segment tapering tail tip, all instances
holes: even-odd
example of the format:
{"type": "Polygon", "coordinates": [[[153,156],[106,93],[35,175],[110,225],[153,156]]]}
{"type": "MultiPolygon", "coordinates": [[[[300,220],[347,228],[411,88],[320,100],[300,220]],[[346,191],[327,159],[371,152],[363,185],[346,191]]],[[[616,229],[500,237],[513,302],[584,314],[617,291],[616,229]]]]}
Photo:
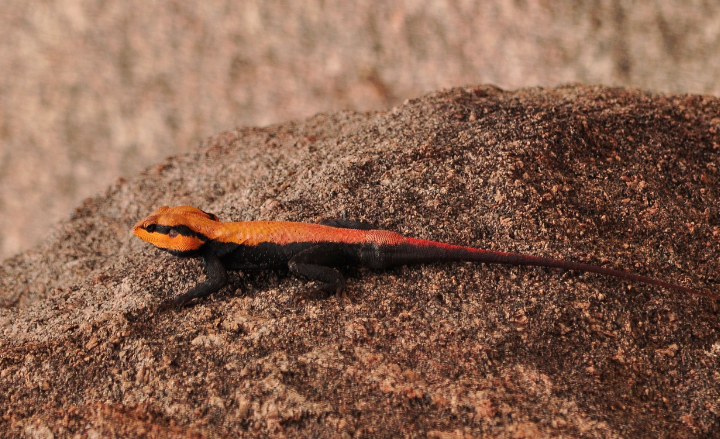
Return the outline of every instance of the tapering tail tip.
{"type": "Polygon", "coordinates": [[[720,302],[720,294],[713,293],[700,290],[690,290],[689,293],[692,294],[704,297],[720,302]]]}
{"type": "Polygon", "coordinates": [[[473,248],[411,238],[406,238],[407,248],[395,255],[399,263],[409,263],[439,261],[468,261],[497,264],[535,266],[550,268],[554,268],[599,274],[656,286],[696,296],[708,298],[720,302],[720,294],[704,290],[685,287],[680,285],[620,270],[583,263],[535,256],[473,248]]]}

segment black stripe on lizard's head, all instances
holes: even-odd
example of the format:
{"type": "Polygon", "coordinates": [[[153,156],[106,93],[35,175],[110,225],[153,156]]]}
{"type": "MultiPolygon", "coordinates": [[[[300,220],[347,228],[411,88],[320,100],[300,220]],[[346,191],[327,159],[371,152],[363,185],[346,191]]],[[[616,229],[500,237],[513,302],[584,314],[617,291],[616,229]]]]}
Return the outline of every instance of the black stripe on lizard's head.
{"type": "Polygon", "coordinates": [[[152,244],[177,256],[192,256],[209,240],[204,231],[218,221],[217,216],[190,206],[182,206],[172,207],[162,206],[149,216],[136,224],[133,229],[134,234],[143,240],[152,244]]]}

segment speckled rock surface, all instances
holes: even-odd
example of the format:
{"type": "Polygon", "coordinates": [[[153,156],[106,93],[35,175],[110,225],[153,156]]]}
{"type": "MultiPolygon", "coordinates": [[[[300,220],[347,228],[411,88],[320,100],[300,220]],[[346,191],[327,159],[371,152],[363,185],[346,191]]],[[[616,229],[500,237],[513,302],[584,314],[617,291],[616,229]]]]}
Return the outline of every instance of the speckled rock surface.
{"type": "Polygon", "coordinates": [[[533,268],[449,263],[399,268],[383,272],[351,268],[345,293],[322,300],[293,301],[293,295],[307,288],[307,282],[282,272],[233,272],[228,287],[191,308],[158,314],[152,310],[163,298],[183,292],[204,276],[200,261],[174,258],[132,237],[130,225],[160,205],[193,204],[226,220],[272,219],[304,221],[345,216],[413,236],[480,247],[587,261],[717,291],[720,287],[720,98],[656,95],[629,90],[572,86],[553,89],[529,89],[511,93],[490,87],[455,89],[415,99],[384,113],[341,112],[263,128],[245,128],[211,137],[195,153],[170,159],[84,203],[39,246],[0,265],[0,431],[4,437],[97,437],[236,437],[253,436],[292,437],[710,437],[720,429],[720,304],[602,276],[533,268]]]}

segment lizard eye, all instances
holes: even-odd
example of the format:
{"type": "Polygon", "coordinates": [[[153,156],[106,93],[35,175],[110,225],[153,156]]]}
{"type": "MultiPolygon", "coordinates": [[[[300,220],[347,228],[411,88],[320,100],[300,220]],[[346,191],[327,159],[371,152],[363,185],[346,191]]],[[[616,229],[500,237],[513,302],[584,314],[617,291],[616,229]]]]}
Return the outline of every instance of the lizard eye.
{"type": "Polygon", "coordinates": [[[179,234],[177,230],[173,228],[171,228],[168,233],[168,235],[170,238],[174,238],[178,236],[179,234]]]}
{"type": "Polygon", "coordinates": [[[155,224],[151,224],[147,226],[145,228],[147,232],[151,233],[155,232],[156,228],[156,226],[155,224]]]}

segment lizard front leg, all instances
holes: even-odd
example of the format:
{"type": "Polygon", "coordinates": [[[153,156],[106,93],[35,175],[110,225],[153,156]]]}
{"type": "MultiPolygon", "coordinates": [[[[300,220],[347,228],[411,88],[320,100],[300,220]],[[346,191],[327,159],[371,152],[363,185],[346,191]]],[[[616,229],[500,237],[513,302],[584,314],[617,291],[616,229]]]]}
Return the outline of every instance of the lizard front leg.
{"type": "Polygon", "coordinates": [[[211,254],[203,255],[203,261],[207,275],[207,279],[203,282],[198,284],[187,292],[173,299],[169,299],[161,305],[161,309],[173,307],[180,307],[185,305],[193,299],[207,296],[217,291],[227,283],[227,273],[225,268],[219,258],[215,255],[211,254]]]}

